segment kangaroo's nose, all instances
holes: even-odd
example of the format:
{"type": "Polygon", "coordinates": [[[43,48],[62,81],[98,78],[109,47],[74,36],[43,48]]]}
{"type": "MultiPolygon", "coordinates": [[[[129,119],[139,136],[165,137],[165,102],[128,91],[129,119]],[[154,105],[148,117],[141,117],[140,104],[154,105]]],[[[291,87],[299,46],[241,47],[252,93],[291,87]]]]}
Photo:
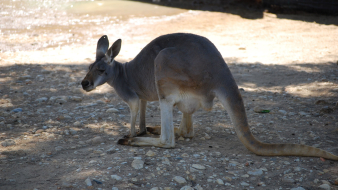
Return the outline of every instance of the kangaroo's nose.
{"type": "Polygon", "coordinates": [[[83,80],[81,83],[82,87],[85,88],[89,86],[90,86],[90,82],[87,80],[83,80]]]}

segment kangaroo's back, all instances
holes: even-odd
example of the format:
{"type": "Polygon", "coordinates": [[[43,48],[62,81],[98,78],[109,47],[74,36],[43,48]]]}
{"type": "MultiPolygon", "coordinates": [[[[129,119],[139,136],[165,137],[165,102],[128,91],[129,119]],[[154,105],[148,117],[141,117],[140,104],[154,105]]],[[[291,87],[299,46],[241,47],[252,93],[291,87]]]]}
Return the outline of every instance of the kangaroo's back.
{"type": "MultiPolygon", "coordinates": [[[[207,38],[192,34],[178,33],[161,36],[155,39],[145,46],[137,56],[132,61],[125,64],[126,71],[128,78],[128,83],[139,96],[142,99],[149,101],[153,101],[158,100],[158,97],[155,82],[154,66],[156,57],[165,49],[172,48],[180,49],[185,54],[180,57],[180,64],[189,64],[184,66],[184,72],[188,74],[191,73],[194,75],[199,73],[199,78],[193,77],[198,80],[210,75],[216,75],[217,72],[221,74],[217,76],[224,76],[224,71],[226,75],[231,75],[221,55],[217,49],[207,38]]],[[[222,80],[219,77],[214,80],[222,80]]]]}

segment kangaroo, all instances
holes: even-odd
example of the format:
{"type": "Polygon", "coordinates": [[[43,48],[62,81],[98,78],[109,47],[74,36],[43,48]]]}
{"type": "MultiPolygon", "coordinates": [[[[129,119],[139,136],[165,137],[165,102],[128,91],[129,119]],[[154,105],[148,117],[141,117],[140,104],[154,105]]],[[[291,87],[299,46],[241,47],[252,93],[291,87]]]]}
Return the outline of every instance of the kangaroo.
{"type": "Polygon", "coordinates": [[[167,148],[175,148],[175,130],[173,124],[173,107],[177,106],[183,114],[180,126],[177,132],[180,136],[192,138],[194,134],[192,115],[197,109],[202,108],[209,111],[212,109],[214,98],[218,98],[224,106],[233,123],[237,136],[247,149],[258,155],[267,156],[304,156],[321,157],[333,160],[338,160],[338,156],[314,147],[298,144],[270,144],[262,143],[253,136],[249,127],[243,101],[237,85],[226,63],[214,44],[204,37],[192,34],[182,33],[175,33],[161,36],[155,39],[145,46],[137,56],[131,61],[123,64],[114,60],[121,50],[121,39],[116,40],[108,51],[109,43],[108,38],[105,34],[98,41],[96,53],[96,61],[89,66],[89,71],[81,83],[84,90],[90,91],[107,82],[128,105],[130,109],[131,119],[130,136],[119,140],[117,144],[135,146],[153,146],[167,148]],[[145,113],[147,101],[160,101],[161,128],[146,128],[145,113]],[[135,127],[137,114],[140,109],[140,132],[136,134],[135,127]],[[160,134],[160,138],[144,137],[138,137],[145,134],[147,131],[160,134]]]}

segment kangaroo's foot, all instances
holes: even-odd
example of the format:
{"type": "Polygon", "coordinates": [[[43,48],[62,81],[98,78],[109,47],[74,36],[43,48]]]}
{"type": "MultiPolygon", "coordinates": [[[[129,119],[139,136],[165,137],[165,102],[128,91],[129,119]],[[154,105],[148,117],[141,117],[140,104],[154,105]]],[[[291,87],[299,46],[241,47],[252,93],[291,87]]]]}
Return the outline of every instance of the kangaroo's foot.
{"type": "Polygon", "coordinates": [[[130,134],[124,135],[123,138],[130,138],[140,136],[146,135],[147,133],[146,129],[145,131],[139,131],[138,134],[137,132],[135,136],[133,136],[130,134]]]}
{"type": "Polygon", "coordinates": [[[164,148],[174,148],[175,144],[173,140],[173,142],[161,142],[160,138],[144,137],[135,137],[131,138],[127,138],[119,139],[117,143],[118,144],[122,145],[137,146],[154,146],[164,148]]]}
{"type": "MultiPolygon", "coordinates": [[[[175,127],[175,129],[174,127],[175,137],[181,137],[181,136],[185,138],[193,138],[194,136],[194,134],[192,133],[185,133],[180,131],[180,129],[175,127]]],[[[148,132],[155,135],[161,135],[161,128],[160,126],[157,126],[153,127],[147,127],[147,132],[148,132]]]]}
{"type": "Polygon", "coordinates": [[[153,127],[148,127],[146,128],[149,133],[156,135],[161,135],[161,127],[160,126],[157,126],[153,127]]]}

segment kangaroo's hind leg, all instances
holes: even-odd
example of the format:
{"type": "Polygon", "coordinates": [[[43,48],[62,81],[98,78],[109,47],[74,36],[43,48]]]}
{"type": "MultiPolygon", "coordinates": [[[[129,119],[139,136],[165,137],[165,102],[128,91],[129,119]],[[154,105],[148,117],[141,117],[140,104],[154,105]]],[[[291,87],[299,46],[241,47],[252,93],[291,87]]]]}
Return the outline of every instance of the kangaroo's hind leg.
{"type": "Polygon", "coordinates": [[[187,138],[192,138],[194,135],[194,130],[193,125],[192,114],[184,113],[183,112],[182,118],[179,129],[178,134],[178,136],[181,136],[187,138]]]}

